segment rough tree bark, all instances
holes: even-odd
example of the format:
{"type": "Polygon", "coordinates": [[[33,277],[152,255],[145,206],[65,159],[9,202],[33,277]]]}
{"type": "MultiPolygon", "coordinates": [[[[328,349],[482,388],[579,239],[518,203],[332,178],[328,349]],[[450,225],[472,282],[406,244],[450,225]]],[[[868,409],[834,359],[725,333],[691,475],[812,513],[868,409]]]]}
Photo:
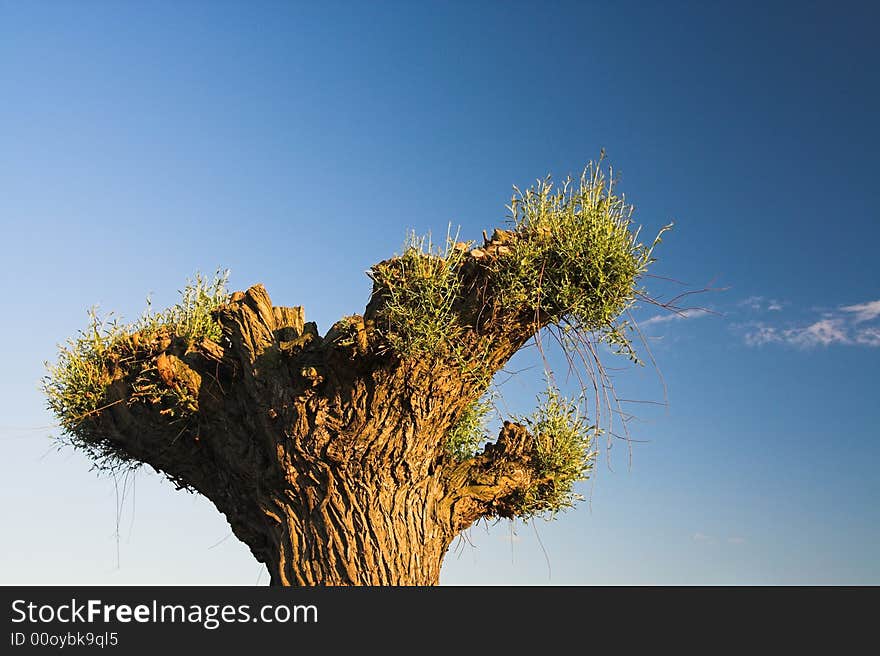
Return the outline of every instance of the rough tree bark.
{"type": "MultiPolygon", "coordinates": [[[[130,458],[150,464],[180,486],[205,495],[226,516],[234,533],[269,570],[273,585],[430,585],[438,583],[442,561],[455,536],[482,517],[514,517],[517,495],[540,483],[531,464],[535,442],[522,425],[506,422],[496,442],[468,461],[459,462],[444,453],[444,438],[464,408],[484,391],[484,385],[443,360],[401,359],[382,345],[374,324],[383,299],[374,297],[363,316],[353,316],[321,337],[314,324],[305,323],[302,307],[275,307],[261,284],[237,293],[216,313],[223,330],[223,339],[191,344],[164,332],[140,342],[134,335],[135,356],[148,364],[137,375],[148,375],[182,399],[185,410],[171,415],[157,403],[132,401],[143,384],[122,359],[113,370],[107,408],[88,420],[130,458]]],[[[542,325],[542,317],[507,317],[502,322],[478,316],[486,307],[487,269],[480,261],[497,255],[503,233],[468,255],[463,270],[465,292],[455,308],[468,330],[462,337],[469,348],[487,353],[482,362],[490,378],[542,325]]]]}

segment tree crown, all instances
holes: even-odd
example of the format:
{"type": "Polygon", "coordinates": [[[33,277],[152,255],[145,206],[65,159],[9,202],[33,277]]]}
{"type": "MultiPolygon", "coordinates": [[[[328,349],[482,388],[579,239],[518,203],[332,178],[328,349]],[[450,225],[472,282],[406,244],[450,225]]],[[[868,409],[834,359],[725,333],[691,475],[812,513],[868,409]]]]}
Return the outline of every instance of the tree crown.
{"type": "MultiPolygon", "coordinates": [[[[594,415],[604,403],[608,419],[614,416],[613,386],[597,354],[603,345],[639,364],[632,337],[637,328],[627,317],[636,300],[647,292],[640,286],[667,225],[650,244],[643,244],[632,222],[633,207],[614,191],[614,180],[603,172],[600,159],[575,180],[569,178],[557,187],[549,176],[524,191],[514,188],[506,227],[484,236],[483,244],[461,240],[450,230],[441,246],[433,244],[430,237],[409,236],[401,254],[372,266],[373,293],[364,313],[343,318],[322,338],[314,324],[303,324],[301,308],[275,308],[297,316],[298,327],[278,337],[278,348],[285,353],[301,353],[319,343],[348,355],[353,363],[368,357],[376,367],[387,361],[424,363],[456,373],[467,383],[442,447],[452,463],[472,462],[486,445],[485,426],[495,392],[489,387],[493,376],[528,340],[548,333],[562,350],[581,384],[581,400],[562,397],[544,358],[548,387],[533,414],[514,418],[531,436],[531,443],[519,446],[533,472],[529,483],[516,491],[503,513],[525,517],[570,507],[578,498],[573,485],[589,476],[597,451],[597,438],[609,428],[587,420],[588,406],[583,397],[592,388],[594,415]]],[[[183,433],[200,410],[200,374],[186,365],[192,352],[222,362],[232,343],[221,318],[243,294],[229,295],[226,272],[220,272],[211,280],[198,275],[182,290],[180,303],[158,314],[148,310],[131,325],[101,318],[92,309],[88,328],[60,347],[57,362],[49,366],[42,387],[64,433],[61,441],[85,452],[100,470],[139,465],[129,449],[104,431],[98,417],[114,404],[147,404],[169,423],[181,422],[183,433]],[[124,395],[110,393],[123,379],[130,390],[124,395]]],[[[318,380],[320,372],[311,366],[301,368],[301,376],[318,380]]]]}

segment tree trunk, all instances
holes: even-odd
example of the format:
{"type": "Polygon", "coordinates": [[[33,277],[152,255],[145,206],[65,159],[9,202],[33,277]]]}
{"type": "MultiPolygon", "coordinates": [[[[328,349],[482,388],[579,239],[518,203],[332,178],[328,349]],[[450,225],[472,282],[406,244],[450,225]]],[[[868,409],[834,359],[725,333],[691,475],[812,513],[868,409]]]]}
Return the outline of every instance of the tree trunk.
{"type": "Polygon", "coordinates": [[[294,504],[284,497],[263,508],[267,520],[268,542],[265,558],[274,585],[433,585],[438,583],[442,560],[454,536],[449,516],[443,517],[442,491],[436,479],[399,486],[392,480],[373,481],[372,487],[348,481],[328,473],[327,488],[315,494],[303,495],[294,504]]]}
{"type": "Polygon", "coordinates": [[[474,249],[469,242],[448,243],[442,254],[428,244],[414,242],[399,255],[372,266],[373,292],[363,314],[345,317],[322,336],[299,307],[274,307],[261,284],[231,295],[195,289],[196,296],[132,334],[87,334],[70,349],[46,391],[73,444],[109,468],[125,462],[147,463],[181,487],[209,497],[278,585],[436,585],[444,555],[458,534],[480,519],[524,517],[569,506],[576,498],[572,485],[588,476],[595,453],[591,443],[599,431],[549,385],[546,399],[527,422],[538,434],[506,421],[496,441],[475,454],[467,450],[482,437],[458,431],[496,374],[525,343],[548,325],[586,392],[581,373],[591,377],[597,413],[625,416],[595,348],[598,342],[636,359],[619,316],[640,295],[635,282],[654,258],[629,230],[632,208],[611,192],[612,183],[590,165],[576,190],[567,182],[556,192],[548,181],[511,199],[514,230],[497,229],[474,249]],[[467,448],[449,448],[448,438],[463,434],[467,448]]]}
{"type": "MultiPolygon", "coordinates": [[[[486,385],[439,361],[403,361],[370,341],[369,321],[357,316],[337,324],[323,338],[304,320],[302,308],[273,307],[262,285],[234,294],[217,315],[224,332],[220,342],[190,343],[163,333],[138,346],[134,357],[149,364],[136,371],[122,360],[112,373],[107,410],[89,419],[95,430],[126,456],[150,464],[179,486],[206,495],[227,518],[233,531],[268,568],[273,585],[432,585],[438,583],[443,556],[456,536],[482,516],[513,517],[516,495],[540,482],[533,473],[534,442],[521,426],[506,423],[498,442],[464,463],[452,459],[444,449],[444,439],[464,407],[480,395],[486,385]],[[145,387],[161,391],[147,400],[140,397],[145,387]]],[[[496,369],[515,352],[526,337],[499,333],[482,337],[496,369]]]]}

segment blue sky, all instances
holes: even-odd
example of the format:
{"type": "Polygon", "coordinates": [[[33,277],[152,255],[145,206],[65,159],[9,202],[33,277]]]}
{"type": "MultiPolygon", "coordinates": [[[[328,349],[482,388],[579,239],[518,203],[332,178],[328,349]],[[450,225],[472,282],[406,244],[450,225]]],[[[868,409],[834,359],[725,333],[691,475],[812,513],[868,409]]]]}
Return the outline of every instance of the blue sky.
{"type": "MultiPolygon", "coordinates": [[[[632,463],[620,443],[602,458],[585,503],[549,522],[480,524],[452,547],[443,567],[442,584],[855,584],[880,582],[877,370],[880,363],[880,280],[874,270],[880,225],[876,154],[880,152],[878,56],[872,33],[880,14],[868,3],[454,3],[0,2],[0,215],[5,245],[0,263],[6,320],[0,328],[4,367],[0,380],[0,486],[4,529],[2,583],[267,583],[267,578],[211,505],[143,470],[127,482],[98,477],[79,454],[51,449],[52,421],[37,385],[58,344],[84,326],[90,305],[134,319],[150,293],[155,306],[167,306],[192,274],[228,266],[236,290],[262,281],[277,305],[301,304],[323,332],[340,316],[363,309],[370,289],[365,269],[399,250],[407,229],[442,234],[451,221],[470,239],[502,223],[512,185],[577,173],[604,148],[646,235],[675,220],[658,251],[653,273],[714,290],[693,300],[713,311],[671,320],[646,308],[639,314],[668,389],[668,408],[634,404],[632,463]]],[[[649,368],[620,371],[615,382],[626,398],[663,400],[658,377],[649,368]]],[[[541,376],[531,368],[503,387],[512,411],[525,412],[541,376]]],[[[533,367],[534,353],[524,352],[513,364],[533,367]]],[[[655,293],[672,294],[675,286],[656,279],[655,293]]]]}

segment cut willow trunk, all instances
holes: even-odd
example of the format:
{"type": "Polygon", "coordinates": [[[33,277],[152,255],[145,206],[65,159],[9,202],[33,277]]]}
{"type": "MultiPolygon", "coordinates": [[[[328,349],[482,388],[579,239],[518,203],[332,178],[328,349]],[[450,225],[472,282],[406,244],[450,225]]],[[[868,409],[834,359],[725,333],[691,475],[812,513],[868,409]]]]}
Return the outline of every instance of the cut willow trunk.
{"type": "Polygon", "coordinates": [[[454,538],[481,517],[513,517],[524,492],[542,484],[531,464],[535,444],[524,427],[507,421],[497,441],[476,456],[459,463],[445,452],[445,437],[465,406],[485,391],[485,382],[535,331],[531,322],[504,324],[492,332],[463,335],[470,348],[486,354],[479,364],[485,370],[462,373],[460,363],[439,358],[400,358],[382,346],[372,317],[380,303],[368,308],[367,317],[350,316],[321,338],[312,323],[305,323],[302,307],[274,307],[261,284],[236,294],[216,312],[224,338],[195,344],[160,331],[145,343],[135,335],[131,358],[148,359],[149,365],[132,369],[123,356],[112,370],[106,409],[88,419],[94,430],[129,457],[153,466],[179,485],[204,494],[226,516],[233,531],[268,568],[273,585],[430,585],[438,583],[443,557],[454,538]],[[147,377],[161,393],[137,403],[147,377]]]}
{"type": "MultiPolygon", "coordinates": [[[[75,445],[97,459],[149,464],[179,486],[205,495],[226,517],[234,533],[269,570],[274,585],[430,585],[438,583],[443,558],[454,538],[480,518],[512,518],[560,508],[574,481],[584,479],[590,455],[530,424],[505,422],[495,442],[463,454],[448,449],[448,435],[510,357],[547,324],[566,325],[577,335],[614,326],[613,319],[632,302],[635,281],[651,255],[630,233],[628,207],[610,193],[602,177],[582,178],[581,191],[550,194],[548,184],[513,201],[514,231],[497,230],[479,246],[450,242],[443,254],[414,248],[372,267],[373,293],[363,315],[346,316],[322,336],[299,307],[275,307],[261,284],[225,297],[211,308],[209,333],[178,319],[116,333],[102,341],[96,329],[67,350],[47,386],[50,403],[75,445]],[[553,445],[561,445],[570,463],[554,459],[553,445]]],[[[627,345],[616,329],[609,330],[610,342],[627,345]]]]}

